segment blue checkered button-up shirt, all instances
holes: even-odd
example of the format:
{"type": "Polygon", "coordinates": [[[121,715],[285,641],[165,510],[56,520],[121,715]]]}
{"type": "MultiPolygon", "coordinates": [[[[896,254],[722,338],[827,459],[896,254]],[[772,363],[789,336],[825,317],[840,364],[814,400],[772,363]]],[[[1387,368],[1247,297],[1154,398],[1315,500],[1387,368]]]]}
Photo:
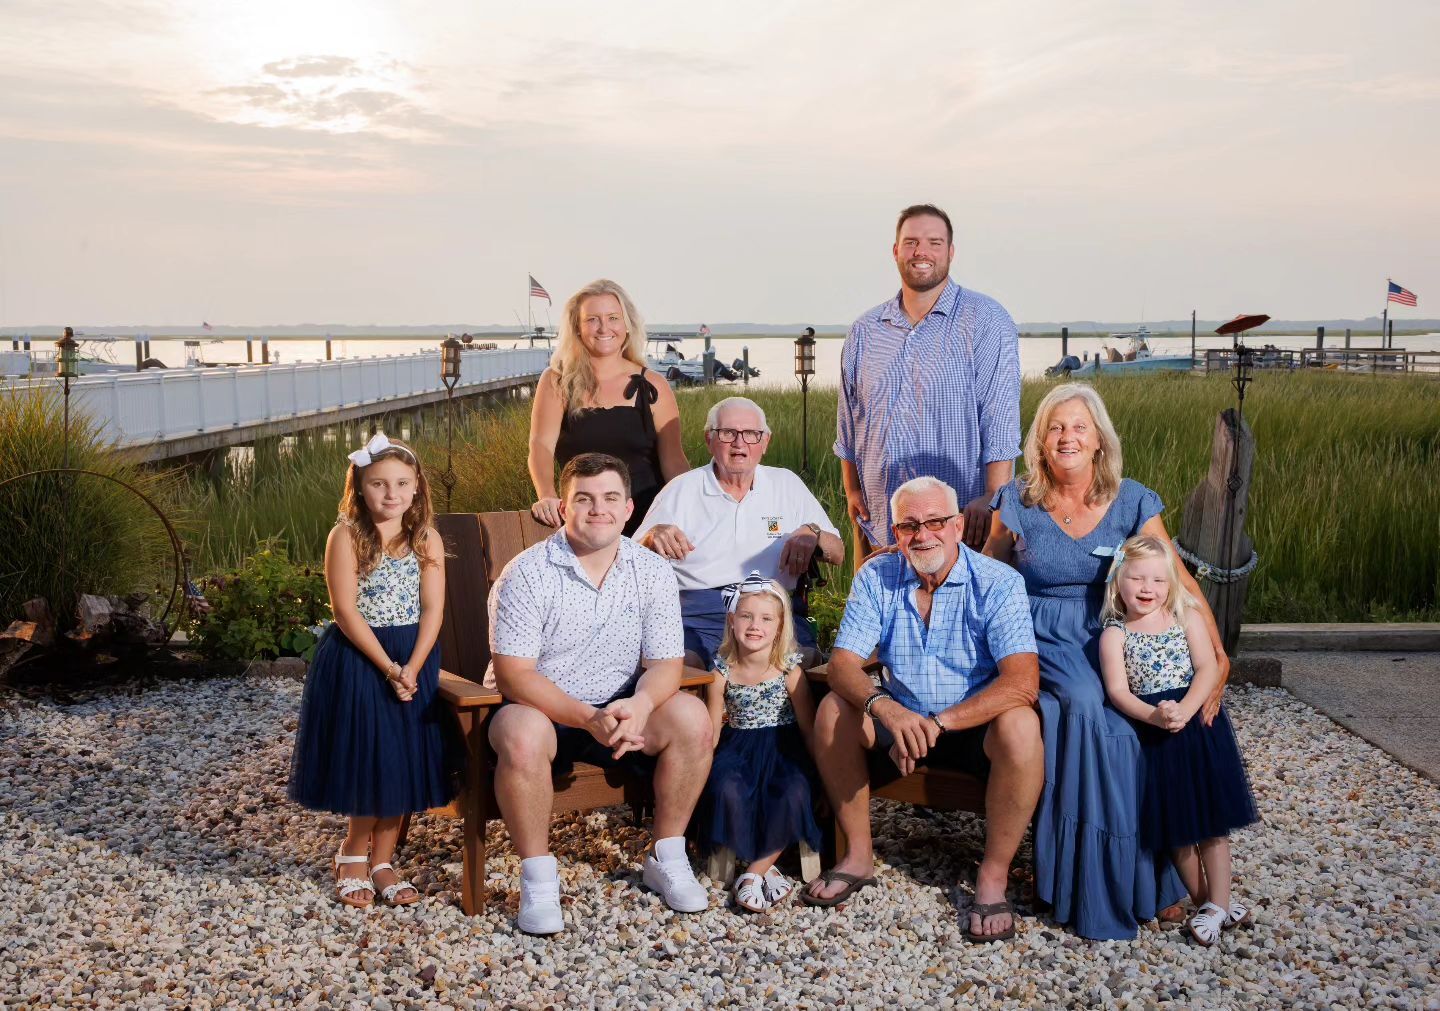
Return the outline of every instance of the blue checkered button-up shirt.
{"type": "Polygon", "coordinates": [[[867,658],[878,646],[878,657],[886,669],[884,687],[905,707],[923,715],[935,714],[981,691],[998,674],[998,661],[1012,654],[1037,652],[1030,610],[1023,579],[1013,568],[960,546],[957,562],[933,596],[928,626],[914,602],[920,578],[901,553],[878,556],[863,566],[853,581],[835,646],[867,658]]]}
{"type": "Polygon", "coordinates": [[[888,500],[896,488],[913,477],[938,477],[956,490],[961,506],[985,492],[985,464],[1017,458],[1020,446],[1018,331],[1009,314],[993,299],[947,281],[939,300],[918,326],[912,327],[901,305],[900,295],[862,315],[853,325],[843,348],[835,455],[855,464],[870,520],[861,527],[877,547],[892,543],[888,500]]]}

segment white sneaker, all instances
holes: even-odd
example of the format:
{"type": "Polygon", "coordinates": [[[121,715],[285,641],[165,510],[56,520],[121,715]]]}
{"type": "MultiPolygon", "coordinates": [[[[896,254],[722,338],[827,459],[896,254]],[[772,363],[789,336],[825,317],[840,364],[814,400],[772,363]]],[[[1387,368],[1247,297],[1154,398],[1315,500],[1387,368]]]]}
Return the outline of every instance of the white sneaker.
{"type": "Polygon", "coordinates": [[[697,880],[687,855],[683,851],[679,856],[662,861],[652,853],[647,854],[643,865],[642,880],[646,886],[660,895],[672,910],[689,913],[705,911],[710,903],[707,890],[697,880]]]}
{"type": "Polygon", "coordinates": [[[520,904],[516,924],[523,933],[534,935],[552,935],[565,929],[560,902],[560,888],[558,873],[551,856],[551,874],[536,880],[530,880],[522,873],[520,885],[520,904]]]}

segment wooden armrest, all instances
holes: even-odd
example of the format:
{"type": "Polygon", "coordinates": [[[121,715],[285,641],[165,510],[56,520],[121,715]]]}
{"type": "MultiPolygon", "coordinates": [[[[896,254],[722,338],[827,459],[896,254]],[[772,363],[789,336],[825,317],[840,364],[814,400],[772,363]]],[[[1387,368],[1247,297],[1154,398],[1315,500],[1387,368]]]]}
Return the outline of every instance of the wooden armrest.
{"type": "Polygon", "coordinates": [[[502,696],[494,690],[443,670],[440,670],[440,696],[457,709],[472,709],[499,706],[503,701],[502,696]]]}
{"type": "MultiPolygon", "coordinates": [[[[457,709],[467,709],[499,706],[504,698],[496,691],[443,670],[440,673],[440,696],[457,709]]],[[[713,673],[686,666],[682,672],[681,690],[702,687],[713,681],[713,673]]]]}
{"type": "Polygon", "coordinates": [[[681,690],[705,686],[711,683],[715,677],[712,672],[689,666],[685,666],[682,670],[682,679],[680,685],[681,690]]]}
{"type": "MultiPolygon", "coordinates": [[[[806,677],[812,682],[823,684],[828,684],[829,664],[827,663],[805,670],[806,677]]],[[[873,676],[878,675],[884,667],[877,659],[863,665],[863,671],[873,676]]]]}

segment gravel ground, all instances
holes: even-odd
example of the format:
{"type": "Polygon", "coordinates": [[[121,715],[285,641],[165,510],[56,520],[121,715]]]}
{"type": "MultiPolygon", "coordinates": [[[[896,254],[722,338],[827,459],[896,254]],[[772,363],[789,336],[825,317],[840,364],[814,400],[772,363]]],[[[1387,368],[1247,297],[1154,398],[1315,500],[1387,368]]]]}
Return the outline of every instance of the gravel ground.
{"type": "Polygon", "coordinates": [[[341,836],[342,820],[303,812],[283,798],[300,685],[282,679],[174,681],[129,694],[112,691],[64,704],[11,698],[0,702],[0,1000],[4,1007],[546,1007],[835,1006],[1440,1008],[1440,863],[1436,842],[1440,789],[1279,690],[1236,689],[1230,703],[1266,822],[1235,837],[1237,889],[1257,906],[1257,924],[1206,951],[1175,929],[1149,925],[1134,942],[1085,942],[1035,914],[1023,901],[1019,934],[1011,945],[969,946],[959,937],[953,883],[972,874],[982,843],[982,823],[967,815],[931,814],[879,801],[875,816],[881,885],[831,913],[792,905],[765,916],[741,918],[718,892],[707,914],[678,916],[638,885],[638,857],[647,839],[620,810],[562,818],[555,829],[570,930],[552,940],[528,938],[512,929],[518,864],[499,825],[492,826],[491,901],[483,916],[467,919],[458,907],[458,821],[419,818],[400,862],[426,895],[409,909],[343,909],[332,898],[327,860],[341,836]]]}

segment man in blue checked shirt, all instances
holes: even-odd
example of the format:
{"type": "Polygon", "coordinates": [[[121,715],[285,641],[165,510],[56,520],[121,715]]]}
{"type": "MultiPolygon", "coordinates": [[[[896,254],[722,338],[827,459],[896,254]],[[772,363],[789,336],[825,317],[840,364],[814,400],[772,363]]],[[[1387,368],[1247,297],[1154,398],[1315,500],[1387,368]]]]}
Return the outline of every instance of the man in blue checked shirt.
{"type": "Polygon", "coordinates": [[[888,499],[903,482],[919,476],[935,476],[955,488],[963,507],[967,544],[978,551],[989,529],[989,500],[1011,477],[1020,446],[1018,331],[1008,312],[992,298],[957,285],[947,276],[954,253],[952,222],[941,208],[921,203],[900,213],[893,252],[902,283],[898,295],[855,320],[843,348],[835,452],[840,459],[848,509],[854,526],[856,566],[874,547],[892,544],[888,499]]]}
{"type": "Polygon", "coordinates": [[[834,905],[874,881],[869,805],[870,781],[866,750],[883,750],[891,760],[890,779],[909,774],[920,764],[956,768],[986,779],[986,845],[962,933],[969,941],[988,942],[1014,936],[1014,912],[1005,895],[1010,866],[1034,811],[1045,777],[1038,713],[1039,667],[1029,604],[1023,580],[1013,568],[970,550],[962,542],[966,523],[953,487],[929,476],[901,484],[888,505],[900,551],[878,555],[861,568],[853,582],[829,666],[829,692],[818,708],[814,728],[814,755],[849,848],[835,868],[813,882],[801,899],[812,905],[834,905]],[[863,666],[875,652],[885,671],[878,686],[863,666]]]}

